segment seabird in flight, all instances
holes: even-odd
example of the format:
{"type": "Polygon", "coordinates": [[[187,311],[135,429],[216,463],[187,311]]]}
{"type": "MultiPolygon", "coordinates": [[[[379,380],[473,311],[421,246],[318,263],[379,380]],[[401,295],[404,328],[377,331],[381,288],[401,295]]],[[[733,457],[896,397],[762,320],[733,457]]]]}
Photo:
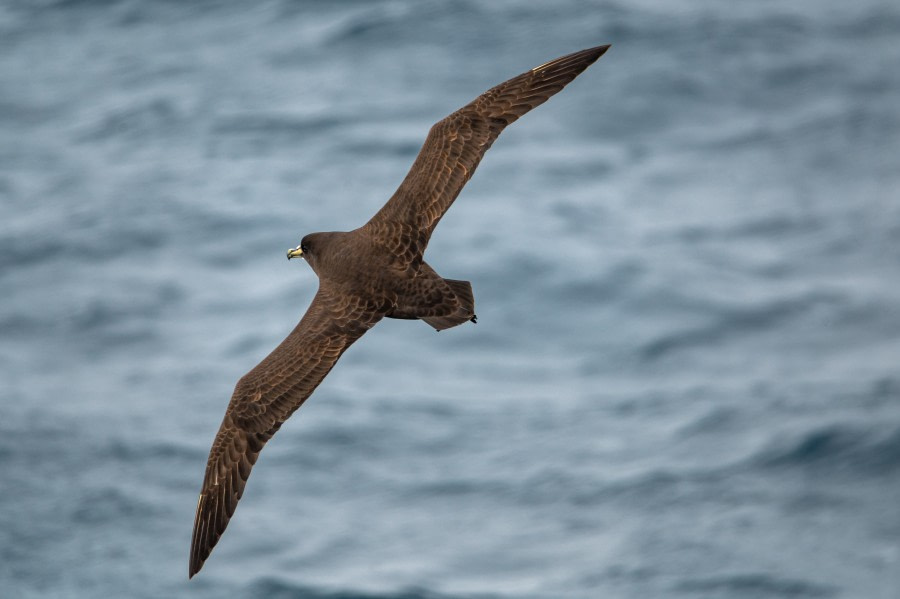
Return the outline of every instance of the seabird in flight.
{"type": "Polygon", "coordinates": [[[559,92],[610,48],[605,45],[579,51],[540,65],[493,88],[434,125],[405,179],[391,198],[364,226],[348,232],[324,232],[307,234],[286,256],[304,258],[319,278],[319,288],[303,318],[282,343],[238,381],[212,446],[197,506],[190,552],[189,577],[197,573],[222,535],[240,499],[251,470],[262,448],[313,392],[347,348],[383,318],[420,319],[439,331],[475,320],[474,301],[470,282],[442,278],[424,260],[424,254],[433,230],[476,169],[483,156],[506,126],[559,92]]]}

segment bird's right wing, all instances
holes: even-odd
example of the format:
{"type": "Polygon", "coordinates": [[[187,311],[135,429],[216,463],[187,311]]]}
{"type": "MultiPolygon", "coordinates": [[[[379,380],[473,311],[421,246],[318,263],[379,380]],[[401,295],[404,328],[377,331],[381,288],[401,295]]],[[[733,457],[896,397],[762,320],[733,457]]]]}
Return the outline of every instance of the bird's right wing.
{"type": "Polygon", "coordinates": [[[407,264],[420,261],[434,228],[472,175],[483,156],[505,127],[561,90],[605,52],[610,46],[604,45],[572,53],[534,68],[487,91],[470,103],[435,124],[431,129],[424,144],[405,179],[392,197],[365,226],[371,235],[386,244],[391,252],[407,264]]]}
{"type": "Polygon", "coordinates": [[[382,318],[383,310],[368,300],[321,286],[302,320],[282,343],[238,382],[210,452],[196,512],[190,552],[189,577],[198,572],[223,533],[242,494],[251,469],[263,447],[289,416],[301,406],[328,373],[346,349],[382,318]]]}

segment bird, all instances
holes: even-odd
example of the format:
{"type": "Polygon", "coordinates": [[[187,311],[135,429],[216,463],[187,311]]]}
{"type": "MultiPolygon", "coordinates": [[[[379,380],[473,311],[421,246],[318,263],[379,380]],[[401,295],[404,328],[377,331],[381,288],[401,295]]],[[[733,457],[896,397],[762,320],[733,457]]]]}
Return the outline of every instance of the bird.
{"type": "Polygon", "coordinates": [[[302,405],[331,370],[345,350],[383,318],[421,320],[439,331],[477,320],[471,282],[442,278],[423,258],[434,229],[476,169],[484,154],[507,126],[560,91],[608,50],[608,44],[577,51],[537,66],[486,91],[471,102],[434,124],[405,179],[383,207],[366,224],[349,232],[322,232],[306,234],[298,245],[287,252],[288,259],[303,258],[318,277],[319,286],[307,310],[291,333],[265,358],[238,381],[210,450],[196,509],[189,558],[189,579],[201,569],[230,521],[261,450],[285,422],[302,405]]]}

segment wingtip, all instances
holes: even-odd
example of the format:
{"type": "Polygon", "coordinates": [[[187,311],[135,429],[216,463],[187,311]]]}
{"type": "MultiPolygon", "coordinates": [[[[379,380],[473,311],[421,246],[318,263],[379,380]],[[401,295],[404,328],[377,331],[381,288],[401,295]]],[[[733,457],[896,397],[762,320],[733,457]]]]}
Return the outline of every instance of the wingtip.
{"type": "Polygon", "coordinates": [[[206,557],[202,555],[200,543],[201,521],[201,516],[203,512],[204,498],[204,493],[199,493],[191,542],[189,558],[189,580],[200,571],[204,564],[206,557]]]}
{"type": "Polygon", "coordinates": [[[205,560],[199,558],[192,549],[192,555],[190,556],[189,567],[189,571],[188,576],[189,580],[201,570],[205,562],[205,560]]]}
{"type": "Polygon", "coordinates": [[[531,71],[533,73],[550,69],[560,69],[564,70],[573,69],[576,71],[576,75],[600,58],[611,47],[611,43],[599,46],[588,48],[569,54],[563,56],[534,67],[531,71]]]}
{"type": "Polygon", "coordinates": [[[583,51],[590,56],[592,60],[597,60],[607,52],[611,46],[611,44],[606,44],[598,46],[583,51]]]}
{"type": "Polygon", "coordinates": [[[189,580],[193,578],[194,575],[198,573],[204,564],[204,560],[199,560],[197,555],[195,553],[193,546],[189,562],[189,569],[188,576],[189,580]]]}

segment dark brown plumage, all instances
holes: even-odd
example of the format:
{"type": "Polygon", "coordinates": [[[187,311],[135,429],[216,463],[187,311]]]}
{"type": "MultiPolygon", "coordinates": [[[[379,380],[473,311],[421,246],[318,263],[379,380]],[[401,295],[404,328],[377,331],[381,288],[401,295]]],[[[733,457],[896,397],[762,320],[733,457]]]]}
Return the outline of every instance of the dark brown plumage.
{"type": "Polygon", "coordinates": [[[610,47],[601,46],[577,52],[536,67],[485,92],[472,102],[434,125],[400,188],[367,224],[350,232],[313,233],[303,238],[300,246],[288,252],[288,257],[304,257],[319,278],[319,289],[305,315],[285,340],[238,382],[212,446],[197,507],[190,554],[189,577],[198,572],[228,525],[259,452],[285,421],[304,402],[332,368],[344,351],[383,317],[423,320],[438,331],[475,320],[474,303],[470,282],[442,278],[422,259],[432,232],[477,167],[484,154],[505,127],[558,92],[598,58],[610,47]]]}

